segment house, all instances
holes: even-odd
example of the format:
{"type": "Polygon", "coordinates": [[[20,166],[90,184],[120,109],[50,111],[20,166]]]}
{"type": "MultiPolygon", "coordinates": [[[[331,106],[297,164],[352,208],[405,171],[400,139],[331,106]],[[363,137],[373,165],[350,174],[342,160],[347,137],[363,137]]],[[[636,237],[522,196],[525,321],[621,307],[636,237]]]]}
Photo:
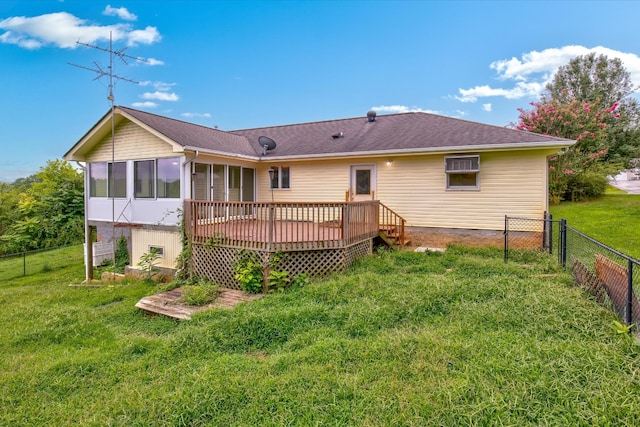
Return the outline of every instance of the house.
{"type": "MultiPolygon", "coordinates": [[[[375,111],[361,117],[233,131],[223,131],[124,107],[116,107],[101,118],[64,156],[66,160],[86,163],[87,219],[98,230],[98,240],[109,241],[119,234],[130,238],[133,263],[154,246],[163,254],[159,266],[172,268],[182,247],[178,224],[189,200],[247,203],[294,203],[378,201],[402,218],[408,236],[424,234],[441,229],[502,231],[505,216],[541,217],[548,207],[547,158],[574,141],[420,112],[376,116],[375,111]]],[[[229,211],[229,205],[218,205],[215,209],[229,211]]],[[[249,209],[238,204],[235,209],[249,209]]]]}

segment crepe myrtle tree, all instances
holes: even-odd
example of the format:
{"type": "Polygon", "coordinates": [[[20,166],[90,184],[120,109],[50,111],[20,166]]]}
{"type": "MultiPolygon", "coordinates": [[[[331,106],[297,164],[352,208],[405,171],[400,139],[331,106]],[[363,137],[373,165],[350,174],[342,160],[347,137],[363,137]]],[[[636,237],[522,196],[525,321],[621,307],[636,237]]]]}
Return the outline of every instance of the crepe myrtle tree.
{"type": "Polygon", "coordinates": [[[603,195],[608,183],[606,176],[622,168],[621,164],[611,161],[609,148],[607,142],[610,123],[620,117],[618,102],[605,107],[599,98],[592,102],[583,102],[563,92],[564,97],[561,101],[544,94],[540,102],[530,102],[531,110],[519,109],[519,122],[515,125],[516,129],[553,136],[576,140],[576,144],[549,159],[549,187],[550,201],[555,204],[562,200],[579,200],[603,195]]]}

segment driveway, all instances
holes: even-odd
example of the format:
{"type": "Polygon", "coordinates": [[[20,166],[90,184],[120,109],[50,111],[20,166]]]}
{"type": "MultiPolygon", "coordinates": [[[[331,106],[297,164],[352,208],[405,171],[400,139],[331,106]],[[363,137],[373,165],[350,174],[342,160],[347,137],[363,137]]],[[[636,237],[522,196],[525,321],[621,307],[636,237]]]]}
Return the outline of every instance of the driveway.
{"type": "Polygon", "coordinates": [[[627,191],[628,194],[640,194],[640,180],[620,180],[616,181],[612,180],[611,179],[610,184],[622,190],[627,191]]]}

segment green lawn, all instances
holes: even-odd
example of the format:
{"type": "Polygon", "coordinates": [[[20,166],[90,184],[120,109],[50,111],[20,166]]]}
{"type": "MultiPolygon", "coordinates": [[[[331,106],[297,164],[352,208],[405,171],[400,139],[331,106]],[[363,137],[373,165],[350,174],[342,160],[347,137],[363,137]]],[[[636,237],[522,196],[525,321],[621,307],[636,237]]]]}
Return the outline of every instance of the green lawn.
{"type": "Polygon", "coordinates": [[[625,193],[606,194],[607,195],[595,200],[580,202],[563,202],[559,205],[552,206],[550,211],[555,219],[565,218],[570,226],[617,250],[637,259],[640,259],[640,195],[629,195],[625,193]]]}
{"type": "Polygon", "coordinates": [[[30,275],[38,273],[45,273],[63,268],[74,262],[83,262],[83,258],[82,245],[66,247],[55,251],[46,250],[39,252],[36,251],[27,253],[25,257],[23,255],[7,258],[0,258],[0,283],[26,275],[30,275]]]}
{"type": "Polygon", "coordinates": [[[14,426],[115,425],[123,426],[316,425],[416,426],[437,425],[636,425],[640,415],[640,347],[631,336],[617,334],[613,328],[614,315],[592,302],[551,259],[539,254],[513,254],[510,264],[503,264],[501,250],[451,248],[444,254],[386,253],[361,260],[347,273],[227,310],[213,310],[197,316],[191,322],[178,322],[159,317],[147,317],[133,307],[138,298],[156,291],[152,285],[134,283],[88,288],[67,286],[83,279],[82,263],[0,283],[0,348],[0,425],[14,426]]]}

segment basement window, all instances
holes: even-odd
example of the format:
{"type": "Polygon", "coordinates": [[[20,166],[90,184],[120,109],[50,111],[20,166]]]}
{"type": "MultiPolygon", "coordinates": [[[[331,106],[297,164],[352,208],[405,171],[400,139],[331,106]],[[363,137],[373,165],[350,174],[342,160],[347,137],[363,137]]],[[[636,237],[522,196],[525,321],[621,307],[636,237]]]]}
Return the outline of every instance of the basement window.
{"type": "Polygon", "coordinates": [[[445,170],[448,190],[479,190],[479,155],[465,155],[463,156],[449,156],[445,157],[445,170]]]}
{"type": "Polygon", "coordinates": [[[149,245],[148,248],[150,254],[152,250],[154,250],[157,256],[162,258],[163,256],[164,258],[164,247],[160,246],[149,245]]]}

